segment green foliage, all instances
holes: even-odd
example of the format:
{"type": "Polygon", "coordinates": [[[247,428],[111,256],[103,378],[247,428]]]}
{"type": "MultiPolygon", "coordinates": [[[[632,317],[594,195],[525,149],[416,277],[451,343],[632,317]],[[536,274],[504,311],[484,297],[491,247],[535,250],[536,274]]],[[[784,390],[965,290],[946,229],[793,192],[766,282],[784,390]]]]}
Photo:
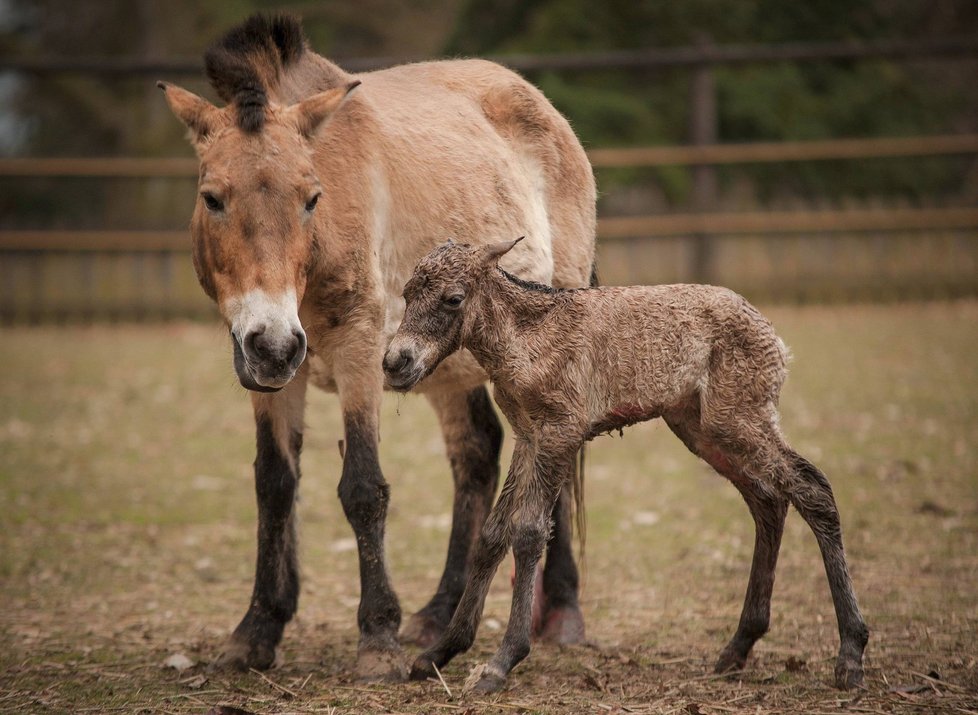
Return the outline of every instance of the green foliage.
{"type": "MultiPolygon", "coordinates": [[[[684,2],[551,0],[517,3],[495,0],[468,0],[446,49],[471,54],[527,52],[581,52],[688,45],[709,39],[718,45],[939,37],[943,34],[963,35],[978,28],[978,6],[952,2],[936,7],[921,0],[814,0],[797,4],[780,0],[688,0],[684,2]],[[485,18],[493,17],[486,32],[485,18]]],[[[715,69],[719,140],[725,142],[807,140],[837,137],[913,136],[975,129],[976,98],[966,89],[975,63],[948,65],[877,60],[856,62],[771,63],[715,69]]],[[[636,73],[582,72],[532,78],[570,119],[585,142],[592,146],[686,143],[688,132],[688,70],[636,73]]],[[[798,164],[728,170],[723,177],[745,176],[764,193],[814,192],[831,196],[879,194],[921,196],[952,191],[962,182],[962,163],[953,159],[798,164]]],[[[634,180],[639,174],[616,172],[613,182],[634,180]]],[[[660,188],[673,197],[679,185],[674,181],[660,188]]],[[[671,172],[656,172],[657,183],[671,172]]]]}

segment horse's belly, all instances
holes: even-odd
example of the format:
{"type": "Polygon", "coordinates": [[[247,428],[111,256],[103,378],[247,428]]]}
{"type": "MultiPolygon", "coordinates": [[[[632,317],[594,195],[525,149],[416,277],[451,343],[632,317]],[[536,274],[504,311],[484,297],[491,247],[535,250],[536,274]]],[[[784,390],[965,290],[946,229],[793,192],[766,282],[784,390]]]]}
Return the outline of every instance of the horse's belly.
{"type": "MultiPolygon", "coordinates": [[[[442,390],[457,390],[468,391],[477,387],[487,380],[486,374],[468,351],[462,351],[445,359],[434,372],[434,373],[419,383],[412,391],[416,393],[424,393],[442,390]]],[[[310,379],[313,385],[327,392],[338,393],[331,362],[317,355],[310,355],[308,359],[310,363],[310,379]]]]}

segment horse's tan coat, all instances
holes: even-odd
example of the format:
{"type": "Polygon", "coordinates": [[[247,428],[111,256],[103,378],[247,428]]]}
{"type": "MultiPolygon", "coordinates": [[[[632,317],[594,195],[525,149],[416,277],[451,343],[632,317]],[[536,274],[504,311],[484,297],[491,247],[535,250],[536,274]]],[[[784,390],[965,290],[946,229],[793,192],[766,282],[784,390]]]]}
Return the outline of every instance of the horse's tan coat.
{"type": "MultiPolygon", "coordinates": [[[[337,381],[378,383],[365,373],[379,371],[382,350],[404,314],[401,290],[418,259],[448,236],[477,246],[525,234],[527,238],[504,267],[525,278],[561,286],[586,286],[593,261],[594,185],[588,161],[569,126],[535,88],[501,66],[476,59],[413,64],[351,77],[309,50],[271,89],[264,130],[250,135],[236,126],[233,105],[220,110],[177,88],[167,88],[172,107],[192,129],[192,138],[201,160],[200,191],[218,194],[226,203],[226,216],[216,218],[199,199],[192,222],[195,261],[203,284],[230,323],[229,307],[241,296],[259,288],[272,295],[294,289],[298,299],[297,312],[308,337],[314,381],[325,389],[336,390],[337,381]],[[356,79],[363,84],[344,98],[307,142],[300,133],[311,91],[344,86],[356,79]],[[302,204],[318,190],[323,193],[312,216],[302,216],[302,204]],[[350,348],[353,334],[359,347],[350,348]]],[[[466,353],[447,361],[421,389],[473,387],[485,379],[484,373],[466,353]]]]}

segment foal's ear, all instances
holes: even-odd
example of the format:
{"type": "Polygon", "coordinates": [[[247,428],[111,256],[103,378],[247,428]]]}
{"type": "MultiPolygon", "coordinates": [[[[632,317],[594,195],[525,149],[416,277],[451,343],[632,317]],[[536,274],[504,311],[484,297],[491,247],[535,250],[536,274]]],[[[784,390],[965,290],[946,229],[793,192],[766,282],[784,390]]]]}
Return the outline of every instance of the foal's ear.
{"type": "Polygon", "coordinates": [[[168,104],[173,112],[190,130],[192,143],[198,148],[218,126],[220,110],[205,99],[189,91],[175,85],[160,81],[156,84],[164,93],[168,104]]]}
{"type": "Polygon", "coordinates": [[[361,80],[355,80],[344,86],[328,90],[311,96],[290,107],[288,111],[292,114],[302,135],[308,138],[312,137],[318,130],[340,106],[349,94],[361,84],[361,80]]]}
{"type": "Polygon", "coordinates": [[[512,241],[505,241],[488,245],[479,249],[481,254],[480,261],[484,266],[490,266],[495,265],[502,256],[511,250],[514,246],[526,237],[522,236],[512,241]]]}

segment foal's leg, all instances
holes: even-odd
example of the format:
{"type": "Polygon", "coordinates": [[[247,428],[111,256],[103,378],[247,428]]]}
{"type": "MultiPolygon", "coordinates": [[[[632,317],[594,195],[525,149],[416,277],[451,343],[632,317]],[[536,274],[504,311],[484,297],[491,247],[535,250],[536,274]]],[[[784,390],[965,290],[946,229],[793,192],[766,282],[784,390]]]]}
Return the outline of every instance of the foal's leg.
{"type": "Polygon", "coordinates": [[[351,354],[340,353],[334,363],[334,372],[344,420],[345,446],[342,474],[338,487],[338,494],[345,514],[354,531],[358,547],[360,582],[360,602],[357,619],[360,633],[356,671],[359,678],[370,680],[402,680],[406,675],[397,634],[400,623],[400,606],[387,573],[384,550],[384,533],[390,489],[381,472],[378,457],[378,432],[379,408],[382,395],[382,375],[376,367],[381,361],[377,355],[357,355],[357,340],[346,340],[351,354]]]}
{"type": "Polygon", "coordinates": [[[787,501],[771,484],[770,475],[754,472],[746,466],[736,450],[731,449],[720,441],[706,436],[701,427],[698,407],[691,406],[687,413],[667,416],[666,421],[670,427],[690,449],[735,485],[742,495],[749,508],[755,524],[755,543],[750,575],[741,616],[736,633],[721,653],[714,669],[718,673],[742,669],[753,646],[768,630],[770,619],[770,606],[777,562],[787,510],[787,501]]]}
{"type": "Polygon", "coordinates": [[[830,484],[822,472],[810,462],[789,448],[784,446],[784,455],[790,471],[785,488],[792,503],[812,529],[818,542],[828,579],[838,623],[841,645],[835,669],[835,686],[841,690],[861,685],[863,681],[862,657],[870,633],[860,613],[844,553],[839,515],[830,484]]]}
{"type": "Polygon", "coordinates": [[[257,437],[257,454],[254,466],[258,514],[257,562],[253,592],[248,610],[228,641],[215,665],[245,670],[269,668],[276,661],[276,647],[280,642],[285,625],[295,613],[300,588],[296,549],[295,502],[299,480],[299,459],[302,442],[303,418],[308,371],[304,365],[289,384],[278,393],[252,393],[257,437]]]}
{"type": "Polygon", "coordinates": [[[434,666],[441,667],[457,654],[468,649],[474,640],[481,617],[487,592],[493,577],[510,544],[510,522],[518,498],[517,487],[526,480],[532,469],[532,448],[527,442],[517,439],[509,472],[499,498],[486,521],[476,544],[464,591],[448,627],[436,643],[417,657],[412,666],[410,676],[412,680],[422,680],[436,675],[434,666]]]}
{"type": "Polygon", "coordinates": [[[401,641],[412,642],[425,647],[432,645],[447,627],[464,589],[470,551],[491,508],[499,476],[499,456],[503,433],[485,386],[481,386],[469,392],[429,392],[428,397],[439,418],[452,471],[455,488],[451,532],[444,571],[436,592],[427,605],[413,615],[401,633],[401,641]]]}
{"type": "Polygon", "coordinates": [[[533,587],[536,568],[550,533],[551,525],[549,517],[560,493],[561,485],[571,478],[574,467],[575,452],[571,451],[556,455],[546,454],[546,447],[542,447],[536,461],[532,480],[520,490],[519,503],[512,517],[512,542],[516,565],[516,572],[509,623],[500,647],[486,666],[477,672],[477,679],[471,686],[475,692],[493,692],[501,689],[510,671],[530,653],[533,587]]]}

